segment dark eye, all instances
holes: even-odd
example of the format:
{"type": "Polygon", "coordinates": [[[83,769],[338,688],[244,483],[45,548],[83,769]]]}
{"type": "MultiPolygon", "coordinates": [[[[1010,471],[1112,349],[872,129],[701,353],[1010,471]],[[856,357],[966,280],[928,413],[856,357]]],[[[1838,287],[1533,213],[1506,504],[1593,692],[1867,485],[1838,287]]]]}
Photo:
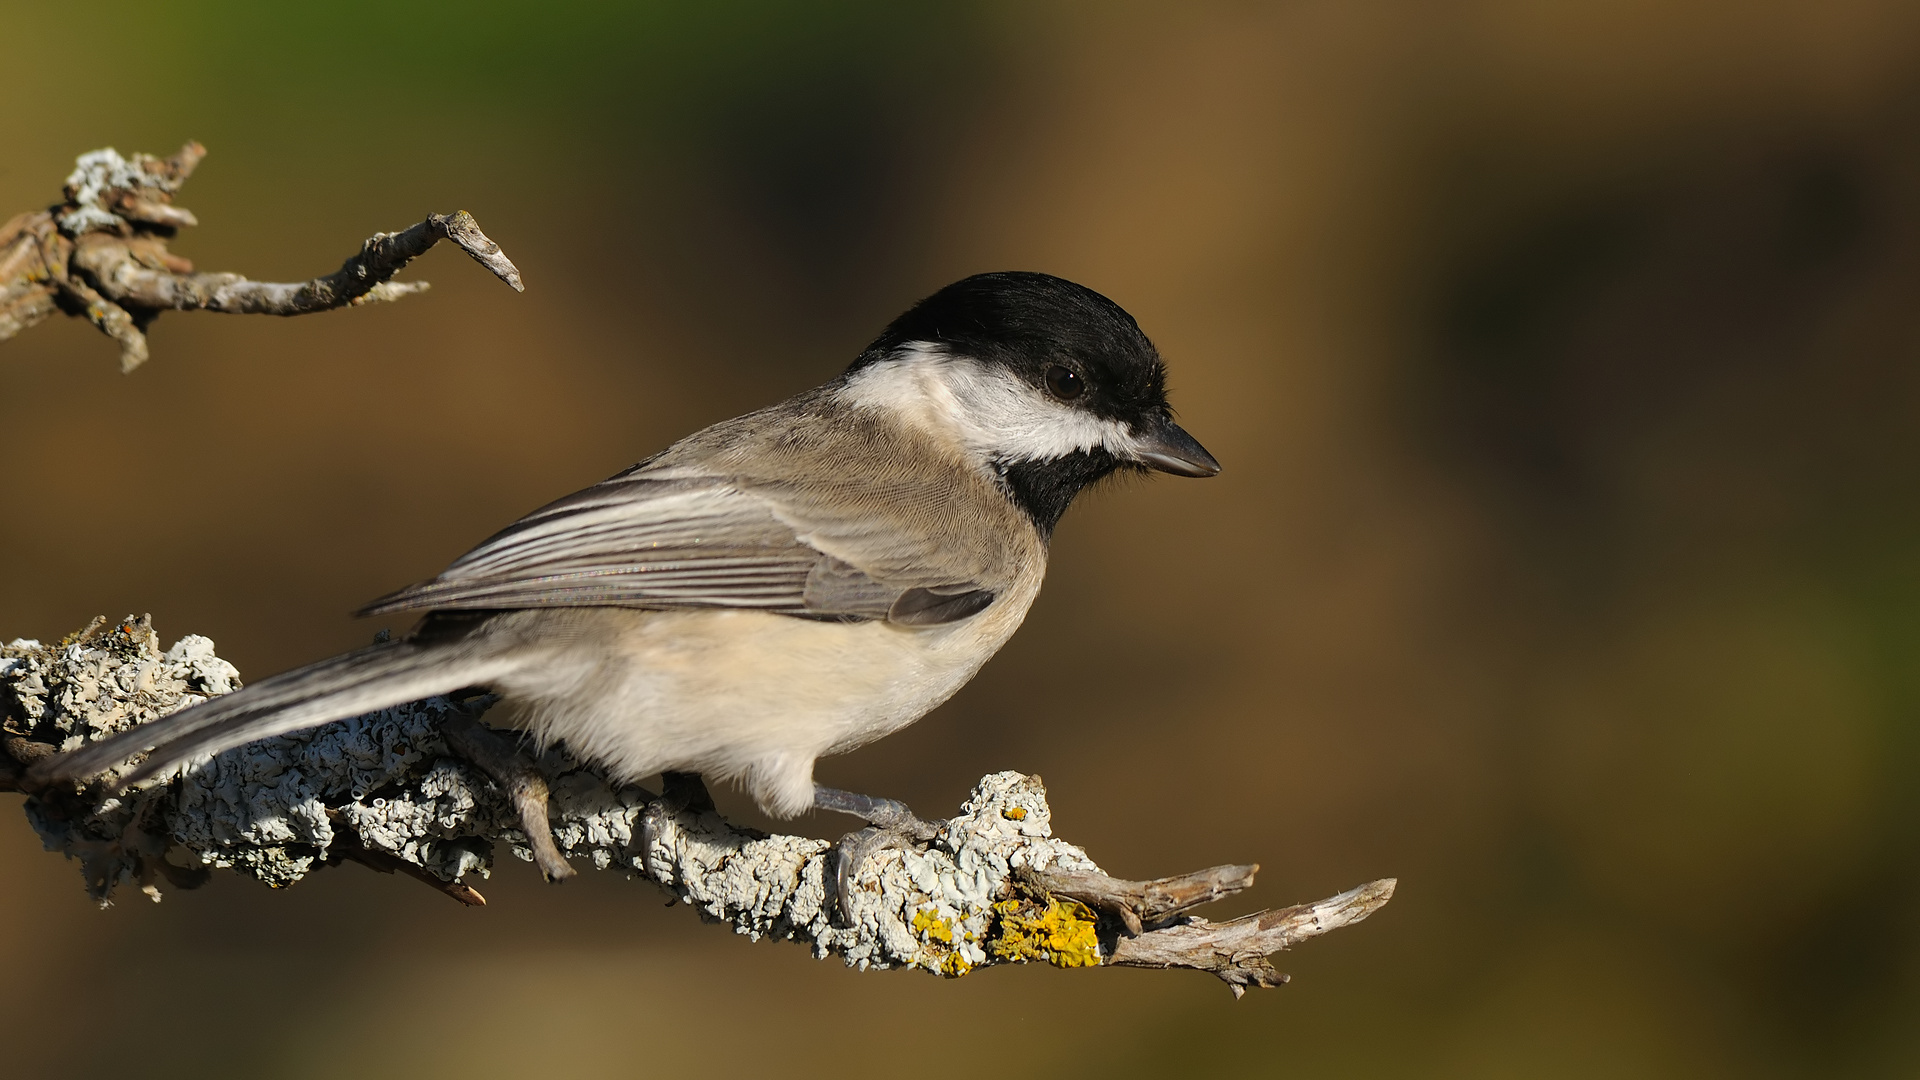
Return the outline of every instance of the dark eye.
{"type": "Polygon", "coordinates": [[[1052,365],[1047,368],[1044,374],[1045,383],[1052,394],[1061,400],[1068,401],[1078,398],[1085,392],[1085,384],[1079,375],[1062,365],[1052,365]]]}

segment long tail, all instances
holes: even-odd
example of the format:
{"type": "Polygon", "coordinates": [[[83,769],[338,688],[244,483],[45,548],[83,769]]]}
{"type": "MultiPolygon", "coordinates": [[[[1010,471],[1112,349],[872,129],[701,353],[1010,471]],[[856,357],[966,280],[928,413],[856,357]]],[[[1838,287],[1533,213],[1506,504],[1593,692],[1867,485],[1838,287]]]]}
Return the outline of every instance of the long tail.
{"type": "Polygon", "coordinates": [[[376,645],[279,675],[37,764],[34,777],[51,784],[95,777],[150,747],[150,755],[119,783],[128,787],[198,756],[471,686],[485,685],[511,665],[505,658],[466,641],[437,642],[403,639],[376,645]]]}

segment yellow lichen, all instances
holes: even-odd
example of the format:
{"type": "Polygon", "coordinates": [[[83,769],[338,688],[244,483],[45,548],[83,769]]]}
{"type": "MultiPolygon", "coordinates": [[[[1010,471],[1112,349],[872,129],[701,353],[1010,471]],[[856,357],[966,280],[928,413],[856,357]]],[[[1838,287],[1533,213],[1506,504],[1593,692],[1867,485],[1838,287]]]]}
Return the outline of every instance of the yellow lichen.
{"type": "Polygon", "coordinates": [[[911,924],[913,929],[929,947],[920,961],[923,965],[947,977],[958,978],[968,973],[972,966],[959,952],[949,951],[955,940],[953,926],[937,914],[935,908],[925,908],[915,913],[911,924]]]}
{"type": "Polygon", "coordinates": [[[934,909],[928,908],[915,913],[912,923],[912,928],[924,938],[948,945],[953,944],[954,938],[951,926],[937,915],[934,909]]]}
{"type": "Polygon", "coordinates": [[[1077,901],[1053,898],[1044,910],[1037,910],[1021,899],[997,902],[993,907],[998,917],[998,931],[989,944],[991,953],[1002,960],[1027,961],[1044,961],[1059,967],[1097,966],[1100,962],[1095,916],[1091,910],[1077,901]]]}
{"type": "Polygon", "coordinates": [[[1013,806],[1002,809],[1002,814],[1006,819],[1017,821],[1023,821],[1027,815],[1027,809],[1017,806],[1013,806]]]}

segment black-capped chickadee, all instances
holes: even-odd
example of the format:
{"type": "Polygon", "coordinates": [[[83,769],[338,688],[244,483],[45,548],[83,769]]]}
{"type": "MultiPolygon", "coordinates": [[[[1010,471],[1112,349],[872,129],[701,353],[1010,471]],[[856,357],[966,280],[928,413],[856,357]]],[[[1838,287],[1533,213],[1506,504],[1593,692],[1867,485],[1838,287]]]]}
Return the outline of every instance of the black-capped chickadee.
{"type": "Polygon", "coordinates": [[[629,781],[670,770],[739,782],[768,814],[787,817],[817,806],[884,820],[904,807],[814,785],[815,759],[851,750],[909,725],[958,691],[1018,628],[1042,584],[1051,532],[1077,493],[1119,470],[1212,476],[1219,464],[1170,417],[1160,357],[1129,314],[1096,291],[1041,273],[1011,272],[976,275],[942,289],[896,319],[840,377],[782,403],[705,429],[614,477],[541,508],[493,536],[434,578],[371,603],[362,614],[426,613],[412,634],[276,676],[40,764],[42,782],[84,780],[151,750],[120,782],[129,786],[204,754],[443,693],[484,686],[516,708],[516,723],[629,781]]]}

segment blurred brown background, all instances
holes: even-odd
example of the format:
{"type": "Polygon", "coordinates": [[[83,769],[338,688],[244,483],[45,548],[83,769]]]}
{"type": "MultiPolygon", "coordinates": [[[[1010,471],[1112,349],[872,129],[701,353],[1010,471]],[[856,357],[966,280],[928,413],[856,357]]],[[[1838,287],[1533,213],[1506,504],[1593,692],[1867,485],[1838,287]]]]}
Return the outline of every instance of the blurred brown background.
{"type": "Polygon", "coordinates": [[[1026,628],[959,698],[902,735],[822,768],[823,780],[944,811],[990,768],[1042,773],[1061,829],[1117,873],[1144,876],[1242,859],[1266,864],[1253,904],[1283,904],[1397,874],[1401,893],[1376,919],[1282,958],[1295,984],[1239,1002],[1200,974],[990,969],[960,981],[845,971],[796,947],[739,940],[610,875],[549,889],[517,861],[495,873],[483,911],[347,866],[278,896],[241,880],[100,911],[0,798],[0,1006],[17,1075],[326,1077],[603,1075],[978,1076],[1888,1077],[1920,1075],[1920,483],[1920,9],[1911,3],[1369,2],[1130,4],[93,4],[82,10],[4,0],[8,101],[0,147],[0,217],[51,201],[76,154],[100,146],[165,153],[196,137],[212,152],[181,198],[204,222],[174,246],[205,268],[292,279],[332,270],[368,233],[466,207],[526,272],[520,297],[447,249],[409,271],[436,289],[402,304],[292,320],[171,314],[156,325],[150,365],[122,378],[111,342],[68,319],[0,346],[0,636],[59,637],[95,616],[152,611],[165,641],[198,631],[255,678],[367,640],[347,609],[437,569],[502,523],[708,424],[822,381],[911,300],[976,270],[1040,268],[1093,285],[1131,310],[1167,355],[1182,419],[1227,466],[1218,481],[1130,483],[1086,499],[1059,532],[1052,577],[1026,628]]]}

